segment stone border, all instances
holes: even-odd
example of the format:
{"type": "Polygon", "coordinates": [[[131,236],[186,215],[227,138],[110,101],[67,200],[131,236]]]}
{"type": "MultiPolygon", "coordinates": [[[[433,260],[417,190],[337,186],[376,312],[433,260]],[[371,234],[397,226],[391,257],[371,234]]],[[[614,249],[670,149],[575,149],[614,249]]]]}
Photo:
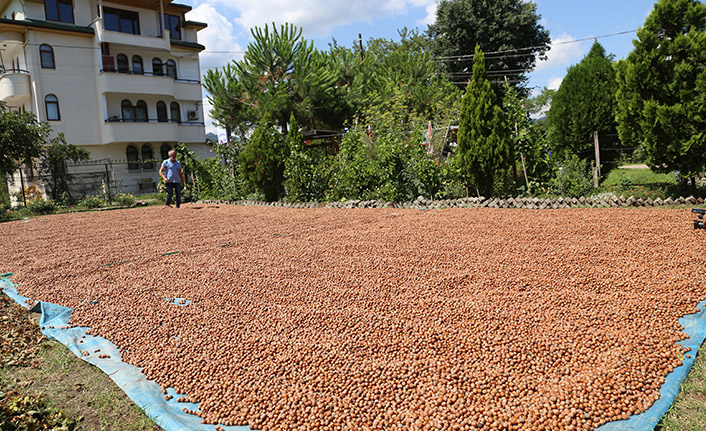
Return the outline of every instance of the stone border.
{"type": "Polygon", "coordinates": [[[361,208],[394,208],[417,209],[470,208],[484,207],[493,208],[538,209],[634,207],[660,207],[701,205],[705,202],[703,198],[685,197],[660,199],[642,198],[609,196],[600,198],[596,197],[564,198],[507,198],[491,198],[477,197],[448,200],[430,200],[419,197],[416,201],[398,203],[379,200],[353,200],[338,202],[307,202],[303,203],[277,202],[267,202],[248,200],[229,201],[225,200],[199,200],[198,203],[205,204],[240,205],[297,208],[340,208],[344,209],[361,208]]]}

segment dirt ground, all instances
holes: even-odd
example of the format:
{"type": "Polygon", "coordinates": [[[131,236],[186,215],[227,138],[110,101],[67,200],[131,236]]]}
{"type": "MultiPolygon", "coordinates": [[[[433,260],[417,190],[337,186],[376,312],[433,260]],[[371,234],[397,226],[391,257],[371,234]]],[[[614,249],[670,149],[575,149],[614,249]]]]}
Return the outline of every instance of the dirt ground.
{"type": "Polygon", "coordinates": [[[427,425],[460,429],[587,429],[643,410],[651,404],[665,375],[688,353],[674,343],[684,338],[676,318],[695,311],[697,302],[706,298],[706,259],[700,249],[704,236],[690,228],[689,210],[582,209],[547,211],[474,209],[427,211],[388,209],[353,210],[191,206],[180,209],[160,208],[45,217],[43,221],[0,224],[2,271],[14,272],[22,294],[76,308],[72,323],[89,326],[124,349],[124,360],[145,368],[146,374],[162,385],[175,387],[201,403],[201,415],[208,423],[246,423],[265,429],[291,429],[314,424],[321,429],[422,429],[427,425]],[[164,299],[187,298],[189,302],[180,307],[164,299]]]}

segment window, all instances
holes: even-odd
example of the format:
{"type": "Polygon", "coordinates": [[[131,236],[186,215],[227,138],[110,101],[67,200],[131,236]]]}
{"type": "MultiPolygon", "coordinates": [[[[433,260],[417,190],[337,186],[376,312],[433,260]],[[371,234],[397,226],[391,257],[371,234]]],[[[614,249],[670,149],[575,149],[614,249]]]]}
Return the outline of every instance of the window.
{"type": "Polygon", "coordinates": [[[168,122],[168,117],[167,108],[166,104],[162,101],[158,101],[156,106],[157,108],[157,118],[158,122],[168,122]]]}
{"type": "Polygon", "coordinates": [[[174,60],[167,60],[166,65],[166,72],[167,76],[169,76],[175,79],[177,79],[177,69],[176,64],[174,60]]]}
{"type": "Polygon", "coordinates": [[[40,60],[42,68],[46,68],[55,69],[55,62],[53,48],[49,45],[43,43],[40,47],[40,60]]]}
{"type": "Polygon", "coordinates": [[[143,62],[142,57],[136,55],[132,57],[133,71],[133,73],[138,74],[143,74],[144,72],[143,62]]]}
{"type": "Polygon", "coordinates": [[[145,101],[141,100],[137,102],[135,110],[136,121],[141,122],[147,122],[148,120],[148,116],[147,105],[145,101]]]}
{"type": "Polygon", "coordinates": [[[152,160],[154,159],[154,155],[151,146],[147,145],[143,145],[141,149],[141,153],[143,162],[143,169],[150,170],[155,168],[155,164],[152,160]]]}
{"type": "Polygon", "coordinates": [[[55,95],[51,94],[45,97],[45,101],[47,120],[50,121],[61,121],[60,112],[58,99],[55,95]]]}
{"type": "Polygon", "coordinates": [[[175,122],[180,123],[181,121],[180,111],[180,107],[178,103],[173,101],[170,105],[171,122],[175,122]]]}
{"type": "Polygon", "coordinates": [[[126,155],[128,163],[128,170],[139,170],[139,159],[138,152],[137,148],[133,145],[128,145],[126,149],[126,155]]]}
{"type": "Polygon", "coordinates": [[[158,76],[162,76],[163,74],[163,65],[161,59],[155,57],[154,59],[153,57],[152,63],[153,75],[158,76]]]}
{"type": "Polygon", "coordinates": [[[165,29],[170,31],[170,39],[175,40],[181,40],[181,20],[179,16],[164,14],[164,21],[165,29]]]}
{"type": "Polygon", "coordinates": [[[168,145],[167,144],[163,144],[160,149],[160,151],[161,159],[165,160],[169,158],[169,150],[170,152],[172,148],[168,145]]]}
{"type": "Polygon", "coordinates": [[[128,57],[124,54],[118,54],[116,58],[117,62],[117,69],[119,73],[129,73],[129,66],[128,57]]]}
{"type": "Polygon", "coordinates": [[[129,100],[124,100],[121,102],[121,106],[122,116],[123,122],[135,122],[135,109],[129,100]]]}
{"type": "Polygon", "coordinates": [[[107,7],[103,7],[104,21],[104,26],[106,30],[119,32],[138,35],[140,34],[139,17],[139,13],[137,12],[118,9],[107,7]]]}
{"type": "Polygon", "coordinates": [[[44,2],[46,17],[47,21],[56,21],[73,24],[74,22],[73,7],[72,0],[45,0],[44,2]]]}

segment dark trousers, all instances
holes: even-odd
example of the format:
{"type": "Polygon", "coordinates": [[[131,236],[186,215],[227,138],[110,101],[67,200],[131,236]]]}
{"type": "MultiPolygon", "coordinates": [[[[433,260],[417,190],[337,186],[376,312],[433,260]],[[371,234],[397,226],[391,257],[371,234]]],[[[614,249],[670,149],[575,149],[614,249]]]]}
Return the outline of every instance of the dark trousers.
{"type": "Polygon", "coordinates": [[[166,183],[167,197],[166,202],[167,206],[171,204],[172,196],[174,193],[176,196],[176,207],[179,208],[181,201],[181,183],[166,183]]]}

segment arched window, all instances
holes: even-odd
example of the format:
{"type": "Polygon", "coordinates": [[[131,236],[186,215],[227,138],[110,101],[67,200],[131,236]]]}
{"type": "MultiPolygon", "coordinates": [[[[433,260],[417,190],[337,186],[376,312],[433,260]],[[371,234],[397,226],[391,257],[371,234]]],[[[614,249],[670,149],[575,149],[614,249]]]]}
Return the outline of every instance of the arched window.
{"type": "Polygon", "coordinates": [[[155,57],[154,59],[153,57],[152,63],[153,75],[157,76],[161,76],[164,74],[163,69],[163,65],[161,59],[155,57]]]}
{"type": "Polygon", "coordinates": [[[143,60],[141,56],[136,55],[132,57],[133,71],[133,73],[138,74],[143,74],[144,72],[143,60]]]}
{"type": "Polygon", "coordinates": [[[119,73],[129,73],[130,70],[129,67],[128,57],[124,54],[118,54],[116,58],[117,64],[117,69],[119,73]]]}
{"type": "Polygon", "coordinates": [[[169,76],[175,79],[177,79],[177,68],[176,64],[174,60],[167,60],[166,65],[166,72],[167,76],[169,76]]]}
{"type": "Polygon", "coordinates": [[[147,105],[145,101],[141,100],[137,102],[135,109],[135,120],[139,122],[147,122],[148,120],[148,116],[147,105]]]}
{"type": "Polygon", "coordinates": [[[144,144],[141,149],[141,153],[143,162],[143,168],[147,170],[154,169],[155,165],[153,161],[154,157],[153,151],[150,145],[144,144]]]}
{"type": "Polygon", "coordinates": [[[135,122],[135,109],[129,100],[123,100],[121,103],[122,116],[123,122],[135,122]]]}
{"type": "Polygon", "coordinates": [[[128,163],[128,170],[139,170],[139,159],[138,152],[137,148],[133,145],[128,145],[126,149],[126,156],[128,163]]]}
{"type": "Polygon", "coordinates": [[[49,121],[60,121],[61,119],[58,99],[54,94],[50,94],[45,97],[45,103],[47,119],[49,121]]]}
{"type": "Polygon", "coordinates": [[[180,107],[178,103],[173,101],[170,105],[170,109],[171,121],[174,122],[181,123],[180,107]]]}
{"type": "Polygon", "coordinates": [[[168,145],[167,144],[163,144],[160,148],[160,153],[162,160],[165,160],[169,158],[169,152],[172,148],[168,145]]]}
{"type": "Polygon", "coordinates": [[[46,68],[55,69],[55,61],[53,49],[50,45],[42,44],[39,49],[40,49],[40,57],[41,67],[46,68]]]}
{"type": "Polygon", "coordinates": [[[162,101],[158,101],[156,105],[157,109],[157,118],[158,122],[168,122],[168,115],[167,108],[166,104],[162,101]]]}

